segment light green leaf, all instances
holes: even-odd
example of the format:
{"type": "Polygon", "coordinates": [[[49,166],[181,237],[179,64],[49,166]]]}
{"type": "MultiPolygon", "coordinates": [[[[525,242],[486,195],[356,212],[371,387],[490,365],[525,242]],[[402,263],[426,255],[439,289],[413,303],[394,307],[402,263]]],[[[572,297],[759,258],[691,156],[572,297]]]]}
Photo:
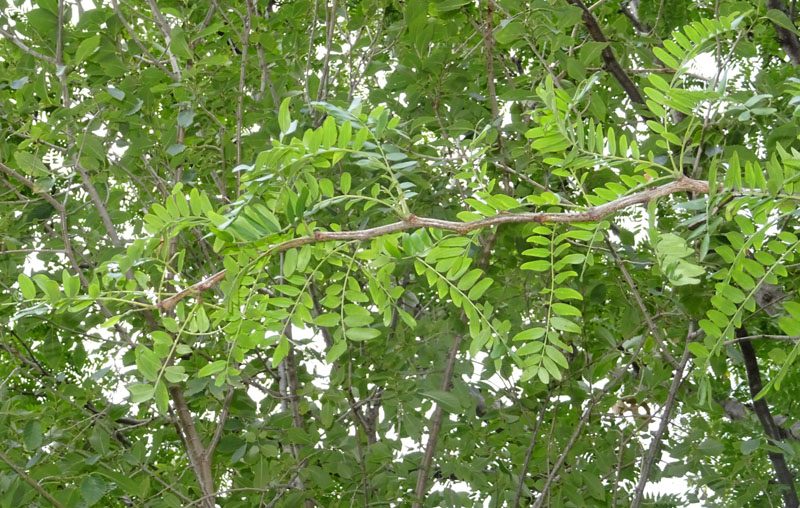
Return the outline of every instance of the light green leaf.
{"type": "Polygon", "coordinates": [[[343,172],[341,176],[340,187],[343,194],[348,194],[350,190],[351,186],[351,176],[349,172],[343,172]]]}
{"type": "Polygon", "coordinates": [[[36,294],[36,288],[32,280],[26,275],[22,273],[19,273],[17,278],[21,293],[25,299],[31,299],[35,298],[36,294]]]}
{"type": "Polygon", "coordinates": [[[281,132],[285,134],[288,132],[291,123],[291,119],[289,109],[289,105],[292,97],[286,97],[282,102],[279,109],[278,121],[281,132]]]}
{"type": "Polygon", "coordinates": [[[217,360],[210,363],[201,368],[198,373],[198,377],[204,377],[212,375],[222,371],[226,366],[226,360],[217,360]]]}
{"type": "Polygon", "coordinates": [[[101,37],[100,35],[95,35],[83,40],[79,45],[76,51],[75,57],[76,63],[81,63],[97,49],[99,45],[101,37]]]}
{"type": "Polygon", "coordinates": [[[136,384],[127,387],[131,395],[131,402],[134,403],[143,402],[152,399],[155,389],[151,384],[136,384]]]}
{"type": "Polygon", "coordinates": [[[376,329],[372,328],[348,328],[346,331],[346,335],[348,339],[355,341],[364,341],[368,340],[373,339],[381,335],[380,331],[376,329]]]}

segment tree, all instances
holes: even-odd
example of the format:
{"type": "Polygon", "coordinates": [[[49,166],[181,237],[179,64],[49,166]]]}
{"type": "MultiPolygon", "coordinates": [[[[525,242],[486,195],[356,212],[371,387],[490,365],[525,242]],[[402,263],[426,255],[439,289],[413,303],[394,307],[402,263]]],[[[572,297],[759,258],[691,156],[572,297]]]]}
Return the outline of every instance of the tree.
{"type": "Polygon", "coordinates": [[[0,21],[0,285],[0,507],[16,506],[611,506],[796,506],[800,315],[798,246],[800,55],[794,3],[641,1],[584,3],[580,0],[285,0],[77,2],[2,2],[0,21]],[[671,493],[645,487],[661,479],[678,486],[671,493]]]}

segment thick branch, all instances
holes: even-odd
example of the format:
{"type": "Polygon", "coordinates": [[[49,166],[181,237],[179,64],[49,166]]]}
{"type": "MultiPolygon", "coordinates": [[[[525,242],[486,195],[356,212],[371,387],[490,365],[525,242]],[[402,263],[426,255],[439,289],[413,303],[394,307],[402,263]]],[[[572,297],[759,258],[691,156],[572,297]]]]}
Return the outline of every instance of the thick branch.
{"type": "Polygon", "coordinates": [[[180,424],[190,463],[197,477],[197,481],[204,497],[203,507],[211,508],[215,507],[215,487],[210,465],[210,458],[206,456],[206,452],[196,428],[190,411],[181,389],[177,386],[171,386],[169,390],[180,424]]]}
{"type": "MultiPolygon", "coordinates": [[[[772,416],[765,398],[755,399],[763,387],[754,346],[750,340],[740,340],[739,344],[742,354],[753,404],[754,410],[769,440],[774,442],[782,440],[782,433],[772,416]]],[[[778,482],[784,486],[783,496],[784,500],[784,506],[788,508],[798,508],[800,504],[795,488],[794,475],[789,469],[784,454],[780,452],[769,451],[768,455],[774,467],[778,482]]],[[[736,330],[736,337],[741,339],[749,334],[743,327],[736,330]]]]}
{"type": "MultiPolygon", "coordinates": [[[[531,212],[511,214],[502,213],[492,217],[464,222],[460,222],[420,217],[411,214],[407,219],[390,224],[362,230],[350,231],[318,231],[311,235],[293,239],[273,246],[270,250],[273,254],[297,247],[318,242],[355,240],[364,241],[377,237],[398,232],[426,227],[465,234],[471,231],[501,224],[514,223],[571,223],[596,222],[620,210],[679,192],[687,191],[702,194],[709,193],[709,182],[683,177],[670,183],[617,199],[613,201],[578,212],[531,212]]],[[[212,287],[225,277],[225,269],[162,301],[157,304],[160,310],[167,311],[174,307],[179,301],[191,294],[196,294],[212,287]]]]}
{"type": "Polygon", "coordinates": [[[597,42],[606,43],[601,55],[604,61],[606,70],[617,80],[631,101],[640,104],[645,104],[645,100],[634,83],[619,63],[613,52],[607,39],[603,33],[596,18],[581,0],[566,0],[571,4],[583,10],[582,17],[584,24],[592,38],[597,42]]]}
{"type": "MultiPolygon", "coordinates": [[[[792,31],[777,24],[778,23],[772,23],[776,31],[778,40],[781,46],[789,57],[791,62],[794,67],[800,66],[800,41],[797,36],[792,31]]],[[[783,1],[781,0],[767,0],[767,8],[773,10],[778,10],[789,15],[783,1]]]]}

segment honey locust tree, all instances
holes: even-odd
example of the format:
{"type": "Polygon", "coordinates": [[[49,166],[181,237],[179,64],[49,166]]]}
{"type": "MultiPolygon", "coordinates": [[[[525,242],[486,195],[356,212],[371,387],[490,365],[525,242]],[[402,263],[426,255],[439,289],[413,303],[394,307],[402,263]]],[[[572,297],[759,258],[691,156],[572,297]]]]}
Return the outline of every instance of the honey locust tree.
{"type": "Polygon", "coordinates": [[[0,1],[0,507],[507,506],[797,506],[800,303],[798,250],[800,54],[794,2],[647,0],[585,4],[578,0],[204,0],[0,1]]]}

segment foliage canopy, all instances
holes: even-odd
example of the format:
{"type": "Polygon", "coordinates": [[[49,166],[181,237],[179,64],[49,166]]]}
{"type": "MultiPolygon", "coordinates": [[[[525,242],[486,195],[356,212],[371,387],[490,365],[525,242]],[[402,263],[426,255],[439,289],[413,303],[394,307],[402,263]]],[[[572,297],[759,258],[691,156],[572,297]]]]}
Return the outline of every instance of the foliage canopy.
{"type": "Polygon", "coordinates": [[[217,0],[0,1],[0,507],[45,506],[181,507],[326,506],[798,506],[794,473],[800,465],[797,409],[800,314],[798,250],[800,54],[794,2],[647,0],[585,4],[578,0],[217,0]],[[662,480],[679,488],[666,492],[647,485],[662,480]]]}

